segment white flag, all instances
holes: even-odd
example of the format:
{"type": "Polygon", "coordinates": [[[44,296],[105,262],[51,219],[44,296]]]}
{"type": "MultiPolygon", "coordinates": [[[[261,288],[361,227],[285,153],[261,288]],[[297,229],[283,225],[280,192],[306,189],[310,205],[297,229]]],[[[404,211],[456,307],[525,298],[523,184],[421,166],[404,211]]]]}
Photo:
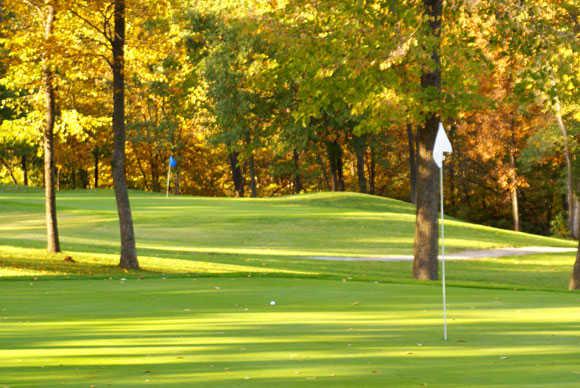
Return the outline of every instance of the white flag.
{"type": "Polygon", "coordinates": [[[452,153],[452,147],[441,122],[440,122],[438,127],[438,131],[436,137],[433,150],[433,157],[434,161],[439,168],[442,168],[443,165],[444,153],[452,153]]]}

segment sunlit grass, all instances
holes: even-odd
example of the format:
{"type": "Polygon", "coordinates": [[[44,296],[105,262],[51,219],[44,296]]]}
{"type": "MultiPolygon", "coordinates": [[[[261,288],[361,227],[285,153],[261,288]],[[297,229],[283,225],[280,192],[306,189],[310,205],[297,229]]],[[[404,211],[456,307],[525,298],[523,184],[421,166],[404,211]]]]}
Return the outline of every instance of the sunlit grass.
{"type": "MultiPolygon", "coordinates": [[[[375,387],[400,386],[539,386],[576,387],[580,379],[580,307],[580,296],[564,291],[574,255],[569,253],[508,257],[448,263],[450,342],[442,342],[439,282],[417,284],[411,279],[409,262],[336,262],[311,260],[309,256],[350,256],[367,257],[411,254],[415,211],[408,203],[370,196],[327,193],[270,199],[238,199],[186,197],[166,198],[157,194],[132,193],[141,271],[123,271],[118,266],[118,228],[112,191],[59,193],[58,202],[63,254],[46,254],[41,192],[0,193],[0,386],[200,386],[269,386],[296,387],[346,386],[375,387]],[[63,261],[69,255],[75,262],[63,261]]],[[[449,220],[447,245],[451,251],[508,246],[575,246],[570,241],[522,234],[449,220]]]]}
{"type": "Polygon", "coordinates": [[[450,321],[450,340],[446,343],[441,340],[440,300],[438,288],[404,285],[288,279],[194,279],[148,279],[73,281],[11,282],[0,285],[3,291],[10,285],[10,295],[3,294],[0,331],[0,382],[11,385],[114,385],[131,386],[143,384],[170,386],[323,386],[419,386],[423,385],[490,386],[507,384],[517,386],[575,386],[578,381],[580,358],[577,345],[580,335],[578,295],[567,294],[452,288],[449,293],[450,321]],[[136,296],[147,303],[136,303],[136,296]]]}
{"type": "MultiPolygon", "coordinates": [[[[317,262],[308,258],[314,256],[368,257],[408,255],[412,253],[414,220],[414,208],[409,204],[395,200],[349,193],[325,193],[267,199],[241,199],[190,197],[166,197],[155,194],[133,192],[132,197],[139,253],[143,270],[140,274],[126,274],[116,267],[118,256],[118,230],[114,198],[110,190],[62,192],[58,197],[61,240],[65,253],[54,256],[44,254],[45,239],[42,192],[0,193],[0,276],[5,277],[103,277],[180,275],[193,276],[294,276],[403,282],[410,282],[410,263],[332,262],[317,262]],[[78,262],[74,264],[62,262],[69,254],[78,262]]],[[[448,277],[450,284],[489,287],[564,289],[574,257],[570,254],[552,254],[450,263],[448,277]]],[[[450,219],[447,223],[447,249],[452,252],[508,246],[575,246],[571,241],[530,235],[476,225],[450,219]]]]}

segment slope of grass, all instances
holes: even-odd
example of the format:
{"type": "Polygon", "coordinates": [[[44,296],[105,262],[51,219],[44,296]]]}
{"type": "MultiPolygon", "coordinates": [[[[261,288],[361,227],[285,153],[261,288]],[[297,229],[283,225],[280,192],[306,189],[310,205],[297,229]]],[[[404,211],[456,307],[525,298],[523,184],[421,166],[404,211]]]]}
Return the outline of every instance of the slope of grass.
{"type": "MultiPolygon", "coordinates": [[[[376,256],[412,253],[414,210],[410,204],[390,199],[350,193],[324,193],[269,199],[242,199],[183,197],[166,198],[162,195],[133,192],[132,197],[139,251],[144,272],[134,276],[157,276],[161,273],[170,274],[237,276],[292,276],[409,282],[410,263],[334,262],[317,262],[307,256],[327,255],[340,256],[376,256]]],[[[60,226],[63,248],[79,263],[71,264],[62,262],[64,255],[48,256],[44,253],[43,199],[41,193],[0,193],[0,276],[127,276],[115,267],[118,249],[118,229],[113,194],[108,190],[60,192],[58,201],[60,226]]],[[[497,260],[449,263],[450,284],[510,287],[564,289],[573,258],[573,254],[540,255],[533,258],[504,258],[497,260]]],[[[532,245],[575,246],[569,241],[496,229],[454,220],[447,220],[447,244],[450,251],[469,249],[532,245]]]]}

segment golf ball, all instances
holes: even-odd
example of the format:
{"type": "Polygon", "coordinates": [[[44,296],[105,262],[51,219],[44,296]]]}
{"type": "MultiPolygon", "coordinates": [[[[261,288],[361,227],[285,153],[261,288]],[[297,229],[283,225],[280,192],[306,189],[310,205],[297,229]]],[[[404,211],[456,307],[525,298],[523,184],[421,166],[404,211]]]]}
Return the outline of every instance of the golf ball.
{"type": "Polygon", "coordinates": [[[272,300],[270,303],[271,307],[272,306],[276,305],[276,301],[272,300]]]}

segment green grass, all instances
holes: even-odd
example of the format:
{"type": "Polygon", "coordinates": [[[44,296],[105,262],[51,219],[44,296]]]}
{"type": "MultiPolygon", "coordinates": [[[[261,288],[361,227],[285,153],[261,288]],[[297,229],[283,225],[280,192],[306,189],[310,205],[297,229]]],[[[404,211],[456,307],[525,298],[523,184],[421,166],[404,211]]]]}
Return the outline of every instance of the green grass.
{"type": "MultiPolygon", "coordinates": [[[[41,192],[0,190],[0,386],[9,386],[239,386],[447,386],[578,386],[580,379],[580,295],[564,291],[574,257],[573,253],[448,262],[450,325],[450,342],[441,341],[440,291],[438,282],[418,283],[410,279],[410,263],[314,261],[308,255],[370,256],[411,254],[414,222],[414,209],[404,202],[355,194],[321,194],[271,199],[169,198],[153,194],[131,193],[142,270],[126,272],[117,268],[118,232],[114,201],[111,191],[58,193],[58,208],[64,254],[48,255],[44,252],[43,200],[41,192]],[[69,254],[77,263],[62,261],[69,254]]],[[[575,246],[571,241],[511,232],[450,220],[447,231],[450,251],[508,246],[575,246]]]]}
{"type": "MultiPolygon", "coordinates": [[[[342,263],[313,261],[307,256],[376,256],[410,254],[412,250],[414,225],[414,208],[409,204],[395,200],[349,193],[340,194],[326,193],[269,199],[242,199],[187,197],[166,197],[154,194],[132,193],[138,248],[145,274],[164,272],[179,274],[234,276],[251,274],[277,276],[296,274],[301,276],[405,282],[409,281],[410,263],[342,263]]],[[[78,266],[63,264],[61,255],[50,259],[44,253],[45,239],[42,193],[0,193],[0,258],[5,276],[64,276],[112,276],[120,272],[111,265],[117,262],[118,242],[117,217],[112,192],[104,190],[94,192],[78,191],[59,193],[58,201],[62,247],[84,265],[78,266]]],[[[455,262],[451,264],[450,281],[466,284],[564,289],[574,254],[563,254],[521,259],[517,258],[487,262],[455,262]],[[538,282],[538,271],[545,275],[538,282]],[[490,269],[482,274],[481,268],[490,269]]],[[[447,221],[447,248],[452,252],[470,249],[533,245],[574,247],[574,242],[491,228],[451,219],[447,221]]]]}
{"type": "Polygon", "coordinates": [[[441,341],[440,300],[438,288],[406,285],[286,279],[159,279],[11,282],[3,285],[0,333],[0,382],[13,386],[54,386],[64,384],[84,386],[130,386],[144,384],[156,386],[279,386],[298,387],[343,386],[383,387],[390,386],[541,386],[576,387],[580,379],[580,323],[579,295],[573,294],[454,288],[449,289],[450,338],[447,344],[441,341]],[[270,300],[276,300],[277,306],[269,306],[270,300]]]}

